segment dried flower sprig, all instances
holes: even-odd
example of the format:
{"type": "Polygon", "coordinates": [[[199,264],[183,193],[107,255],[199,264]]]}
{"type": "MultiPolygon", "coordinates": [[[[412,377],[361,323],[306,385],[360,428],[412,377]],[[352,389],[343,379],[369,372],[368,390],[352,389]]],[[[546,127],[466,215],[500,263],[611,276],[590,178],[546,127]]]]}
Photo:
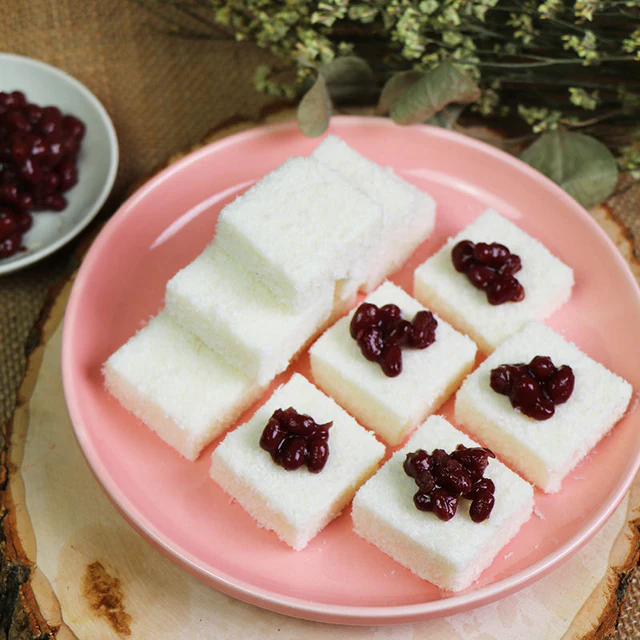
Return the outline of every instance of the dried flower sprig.
{"type": "Polygon", "coordinates": [[[588,135],[596,137],[617,155],[620,169],[638,172],[640,122],[640,0],[408,0],[393,0],[297,2],[282,0],[133,0],[160,18],[173,34],[194,37],[224,38],[253,42],[271,52],[277,63],[256,68],[255,83],[259,91],[289,97],[314,92],[302,101],[300,113],[307,133],[319,134],[328,121],[331,103],[378,102],[380,113],[390,112],[396,122],[414,122],[452,102],[472,102],[471,109],[484,116],[519,118],[545,140],[566,142],[573,129],[580,129],[578,144],[588,135]],[[434,105],[425,103],[421,86],[449,76],[473,83],[473,90],[444,92],[434,105]],[[316,114],[314,123],[305,114],[310,108],[316,114]]]}

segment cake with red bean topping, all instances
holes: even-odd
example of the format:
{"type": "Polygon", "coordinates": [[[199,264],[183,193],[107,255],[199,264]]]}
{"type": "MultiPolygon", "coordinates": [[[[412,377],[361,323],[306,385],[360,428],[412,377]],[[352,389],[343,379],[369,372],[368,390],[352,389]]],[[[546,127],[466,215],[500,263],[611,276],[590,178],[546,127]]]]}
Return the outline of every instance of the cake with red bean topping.
{"type": "Polygon", "coordinates": [[[344,509],[362,483],[376,471],[385,453],[385,447],[369,432],[301,375],[295,373],[286,384],[278,388],[267,402],[259,408],[249,421],[228,434],[212,455],[211,477],[255,519],[259,526],[272,530],[287,544],[297,550],[301,549],[344,509]],[[318,465],[313,442],[326,442],[328,455],[318,465]],[[273,433],[274,419],[283,430],[281,448],[279,436],[273,433]],[[306,440],[307,453],[298,457],[299,440],[306,440]],[[292,414],[289,409],[302,418],[288,425],[287,413],[292,414]],[[303,423],[307,417],[313,423],[307,430],[303,423]]]}
{"type": "Polygon", "coordinates": [[[352,516],[356,533],[420,577],[446,590],[457,591],[467,588],[491,564],[498,553],[530,517],[533,509],[533,487],[491,455],[463,457],[464,451],[479,451],[478,445],[440,416],[431,416],[408,441],[358,492],[353,502],[352,516]],[[423,508],[420,500],[416,500],[416,493],[424,494],[416,484],[416,474],[413,455],[419,451],[430,452],[433,487],[428,487],[436,505],[423,508]],[[461,466],[460,459],[472,469],[467,487],[460,489],[469,497],[458,498],[463,469],[458,478],[455,472],[461,466]],[[433,464],[452,467],[441,474],[433,464]],[[483,501],[494,503],[490,509],[483,505],[483,501]]]}
{"type": "Polygon", "coordinates": [[[574,282],[573,270],[550,253],[543,245],[493,210],[488,210],[454,237],[449,239],[443,247],[416,270],[414,295],[418,300],[476,341],[480,349],[488,353],[530,321],[545,319],[569,299],[574,282]]]}
{"type": "Polygon", "coordinates": [[[456,421],[467,431],[491,449],[521,475],[548,493],[558,492],[562,481],[624,414],[630,401],[632,389],[627,382],[584,354],[574,345],[542,323],[532,321],[522,330],[505,342],[466,379],[456,396],[455,409],[456,421]]]}
{"type": "Polygon", "coordinates": [[[314,380],[364,425],[372,429],[390,445],[398,445],[413,428],[447,399],[473,367],[477,349],[472,340],[432,314],[399,287],[390,282],[386,282],[366,298],[366,303],[338,322],[323,334],[310,349],[311,368],[314,380]],[[383,319],[377,324],[360,327],[359,318],[366,310],[374,306],[381,317],[390,312],[396,320],[393,328],[383,319]],[[399,335],[403,323],[408,332],[406,339],[399,335]],[[424,319],[425,336],[420,333],[424,319]],[[376,358],[375,349],[381,350],[376,358]]]}

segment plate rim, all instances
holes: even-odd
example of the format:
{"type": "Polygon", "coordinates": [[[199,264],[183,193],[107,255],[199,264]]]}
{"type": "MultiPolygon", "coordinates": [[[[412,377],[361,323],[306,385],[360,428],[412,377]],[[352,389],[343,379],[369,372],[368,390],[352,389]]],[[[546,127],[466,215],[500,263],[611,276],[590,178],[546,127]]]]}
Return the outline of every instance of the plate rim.
{"type": "MultiPolygon", "coordinates": [[[[105,225],[85,256],[78,271],[66,306],[63,329],[61,362],[64,394],[75,437],[92,473],[109,499],[128,522],[161,552],[191,574],[222,592],[254,605],[279,613],[314,621],[356,625],[369,624],[382,625],[414,622],[451,615],[488,604],[532,584],[567,559],[594,536],[621,502],[640,467],[640,447],[628,462],[623,480],[611,496],[571,539],[537,562],[513,575],[480,588],[438,600],[408,605],[372,606],[326,604],[281,594],[253,585],[220,571],[215,573],[202,568],[188,552],[173,547],[156,528],[150,525],[140,513],[119,490],[99,460],[91,457],[92,447],[79,414],[70,380],[72,366],[71,343],[74,330],[74,311],[86,278],[96,260],[102,246],[106,244],[139,201],[159,185],[211,152],[250,138],[297,127],[295,120],[251,128],[205,145],[162,170],[132,194],[105,225]]],[[[628,265],[609,237],[582,206],[551,180],[519,159],[489,144],[461,133],[427,125],[411,125],[456,144],[468,145],[515,166],[549,189],[580,217],[607,244],[627,281],[632,285],[636,303],[640,305],[640,289],[628,265]]],[[[356,126],[397,127],[390,119],[373,116],[343,116],[333,116],[332,121],[356,126]]]]}
{"type": "Polygon", "coordinates": [[[70,241],[83,231],[96,216],[112,190],[116,177],[119,164],[119,145],[114,125],[106,109],[95,95],[84,84],[68,73],[50,64],[33,58],[12,53],[0,52],[0,65],[6,60],[13,61],[40,68],[72,85],[82,94],[98,113],[105,126],[112,156],[105,182],[93,204],[74,226],[66,232],[47,245],[34,250],[29,250],[27,254],[14,261],[6,263],[0,262],[0,276],[20,270],[37,262],[52,254],[70,241]]]}

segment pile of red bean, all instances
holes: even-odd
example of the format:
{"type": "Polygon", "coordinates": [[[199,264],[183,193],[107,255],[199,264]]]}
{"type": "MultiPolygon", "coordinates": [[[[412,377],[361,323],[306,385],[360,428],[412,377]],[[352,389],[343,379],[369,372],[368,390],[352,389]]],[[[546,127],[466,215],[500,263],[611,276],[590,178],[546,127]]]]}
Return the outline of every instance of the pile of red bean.
{"type": "Polygon", "coordinates": [[[460,498],[471,499],[469,515],[474,522],[478,523],[488,519],[495,504],[495,486],[492,480],[484,477],[489,457],[496,458],[489,449],[478,447],[467,448],[460,443],[450,455],[442,449],[436,449],[429,455],[423,448],[407,454],[403,466],[405,473],[415,480],[418,490],[413,497],[414,505],[418,510],[432,512],[441,520],[447,521],[455,516],[460,498]]]}
{"type": "Polygon", "coordinates": [[[365,302],[358,307],[350,321],[350,335],[358,344],[362,354],[367,360],[378,363],[386,376],[395,377],[402,372],[402,347],[421,349],[428,348],[436,339],[437,320],[431,312],[424,310],[418,311],[411,322],[403,318],[401,309],[396,304],[387,304],[379,308],[377,305],[365,302]]]}
{"type": "Polygon", "coordinates": [[[575,383],[575,378],[572,368],[566,364],[556,368],[550,357],[537,355],[529,363],[507,364],[502,365],[490,371],[490,386],[497,393],[508,396],[513,407],[531,418],[542,421],[551,418],[554,414],[556,405],[565,403],[572,395],[575,383]]]}
{"type": "Polygon", "coordinates": [[[498,243],[480,243],[476,244],[466,239],[456,244],[452,251],[452,260],[455,270],[465,274],[472,285],[486,293],[488,302],[493,305],[499,305],[509,302],[519,302],[524,299],[525,293],[521,284],[513,275],[522,269],[520,256],[511,253],[507,247],[498,243]]]}
{"type": "Polygon", "coordinates": [[[317,473],[323,469],[329,457],[329,430],[333,423],[318,424],[309,415],[298,413],[292,406],[285,410],[277,409],[270,418],[262,433],[260,441],[260,447],[271,454],[273,461],[288,471],[292,471],[306,465],[310,472],[317,473]]]}
{"type": "Polygon", "coordinates": [[[78,182],[77,158],[86,129],[84,123],[73,115],[65,115],[55,106],[41,106],[29,102],[21,91],[8,92],[0,92],[0,258],[10,257],[22,249],[22,237],[32,227],[31,211],[43,210],[61,211],[68,205],[64,194],[78,182]]]}

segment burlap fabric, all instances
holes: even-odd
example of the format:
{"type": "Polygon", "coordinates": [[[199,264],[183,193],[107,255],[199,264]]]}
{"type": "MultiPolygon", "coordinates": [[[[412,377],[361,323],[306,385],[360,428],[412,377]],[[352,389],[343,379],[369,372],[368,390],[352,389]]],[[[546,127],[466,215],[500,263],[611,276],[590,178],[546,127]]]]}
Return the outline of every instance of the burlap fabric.
{"type": "MultiPolygon", "coordinates": [[[[126,0],[58,0],[54,2],[9,0],[3,3],[0,24],[0,50],[25,55],[48,62],[65,70],[87,85],[103,103],[113,119],[121,147],[120,169],[113,194],[97,221],[111,214],[122,200],[128,187],[174,154],[188,148],[221,123],[234,118],[256,119],[269,100],[253,91],[252,71],[267,55],[249,44],[229,42],[178,39],[161,33],[158,24],[133,3],[126,0]]],[[[75,267],[72,244],[52,257],[22,272],[0,278],[0,424],[12,414],[18,386],[23,376],[30,331],[41,312],[53,287],[75,267]]],[[[617,636],[620,640],[640,637],[640,572],[636,570],[621,614],[617,636]]],[[[610,203],[619,219],[623,221],[635,237],[640,238],[640,187],[634,187],[613,198],[610,203]]]]}

